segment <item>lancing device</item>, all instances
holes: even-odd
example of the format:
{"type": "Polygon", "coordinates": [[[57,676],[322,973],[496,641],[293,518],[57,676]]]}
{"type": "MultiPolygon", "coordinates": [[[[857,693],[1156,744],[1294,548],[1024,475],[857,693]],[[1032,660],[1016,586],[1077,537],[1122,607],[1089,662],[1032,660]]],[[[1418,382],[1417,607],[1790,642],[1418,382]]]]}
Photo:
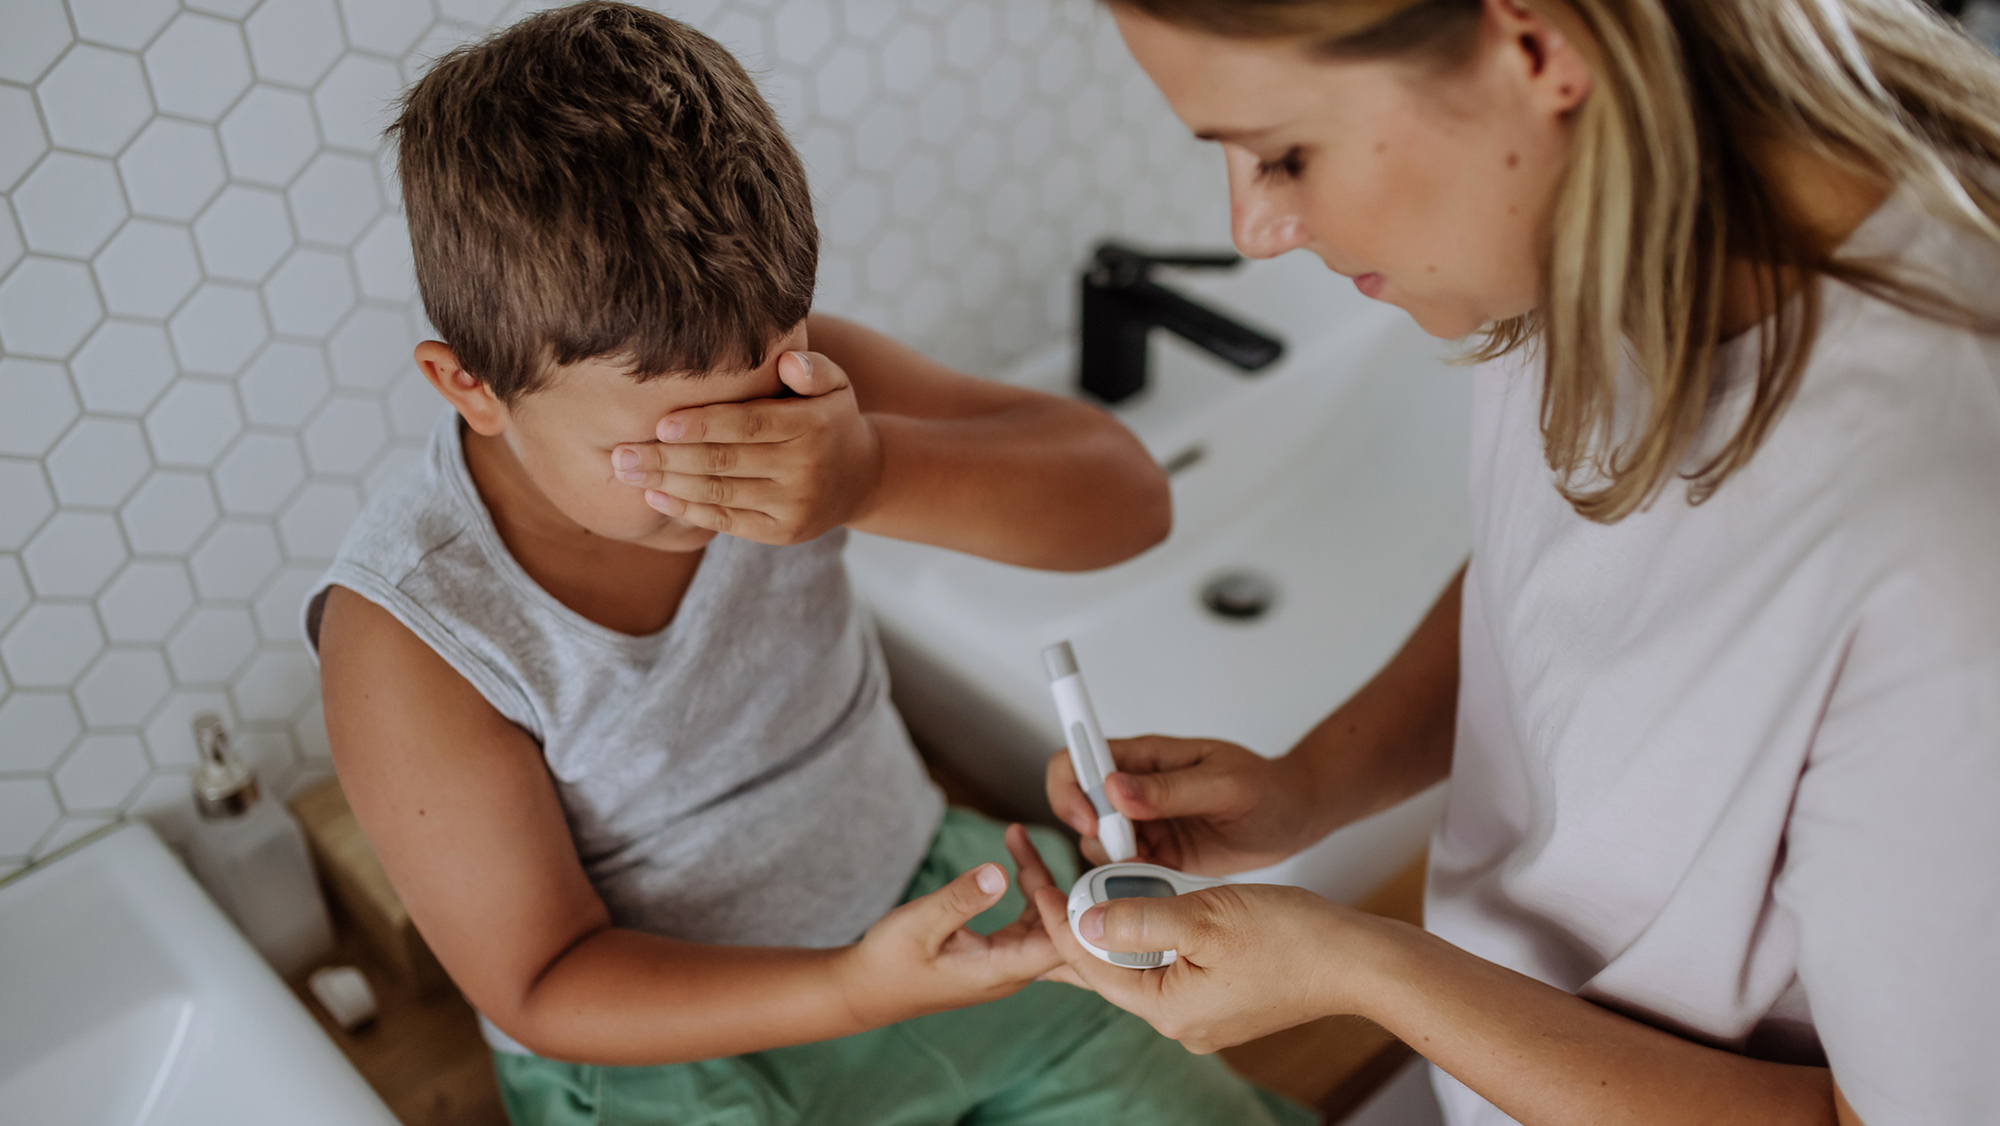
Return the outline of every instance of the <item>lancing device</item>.
{"type": "Polygon", "coordinates": [[[1197,876],[1151,864],[1114,862],[1088,871],[1074,884],[1067,903],[1067,916],[1073,934],[1089,953],[1107,963],[1125,968],[1143,969],[1164,967],[1177,961],[1177,951],[1113,952],[1101,949],[1084,938],[1078,926],[1081,916],[1096,904],[1124,898],[1166,898],[1221,885],[1224,881],[1197,876]]]}
{"type": "Polygon", "coordinates": [[[1097,831],[1100,842],[1113,862],[1133,859],[1136,855],[1136,835],[1131,821],[1112,806],[1104,790],[1105,778],[1116,769],[1081,675],[1070,642],[1062,641],[1043,650],[1043,657],[1077,781],[1098,816],[1097,831]]]}

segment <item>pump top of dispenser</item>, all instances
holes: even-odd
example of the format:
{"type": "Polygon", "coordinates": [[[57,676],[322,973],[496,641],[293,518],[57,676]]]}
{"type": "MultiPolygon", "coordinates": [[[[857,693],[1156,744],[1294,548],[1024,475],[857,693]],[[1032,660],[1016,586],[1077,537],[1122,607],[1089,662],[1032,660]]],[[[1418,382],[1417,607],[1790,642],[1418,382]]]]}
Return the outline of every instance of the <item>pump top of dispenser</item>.
{"type": "Polygon", "coordinates": [[[191,776],[194,801],[198,813],[206,820],[227,820],[246,814],[258,800],[259,792],[255,773],[240,761],[230,749],[228,736],[221,719],[215,712],[197,714],[192,725],[200,762],[191,776]]]}

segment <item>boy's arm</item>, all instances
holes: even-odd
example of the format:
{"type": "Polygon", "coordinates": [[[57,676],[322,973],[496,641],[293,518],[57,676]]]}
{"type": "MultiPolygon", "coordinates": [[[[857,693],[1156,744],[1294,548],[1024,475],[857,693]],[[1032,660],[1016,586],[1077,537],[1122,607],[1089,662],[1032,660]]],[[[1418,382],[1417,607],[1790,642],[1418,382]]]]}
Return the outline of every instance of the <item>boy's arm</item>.
{"type": "Polygon", "coordinates": [[[872,507],[851,526],[887,536],[932,543],[1015,564],[1058,570],[1084,570],[1123,561],[1163,541],[1172,524],[1167,476],[1132,433],[1107,413],[1085,403],[954,372],[878,332],[835,317],[814,314],[808,321],[811,346],[847,371],[859,404],[881,437],[884,467],[872,507]]]}
{"type": "Polygon", "coordinates": [[[580,866],[551,777],[536,744],[386,610],[342,587],[330,589],[321,626],[322,690],[335,765],[356,815],[421,933],[473,1006],[538,1055],[603,1064],[654,1064],[722,1056],[844,1035],[927,1012],[1005,996],[1058,963],[1051,944],[1019,923],[988,938],[971,934],[961,924],[999,899],[1006,878],[997,865],[981,865],[941,890],[892,912],[857,946],[820,950],[702,945],[615,927],[580,866]]]}
{"type": "Polygon", "coordinates": [[[702,526],[767,543],[801,542],[842,523],[874,533],[953,548],[1007,563],[1054,570],[1086,570],[1123,561],[1163,540],[1171,527],[1171,500],[1165,474],[1131,433],[1108,414],[1084,403],[955,372],[870,329],[816,313],[809,320],[809,364],[790,354],[779,361],[779,376],[802,397],[717,404],[674,412],[660,421],[659,442],[618,447],[613,456],[621,479],[648,490],[648,501],[661,511],[702,526]]]}

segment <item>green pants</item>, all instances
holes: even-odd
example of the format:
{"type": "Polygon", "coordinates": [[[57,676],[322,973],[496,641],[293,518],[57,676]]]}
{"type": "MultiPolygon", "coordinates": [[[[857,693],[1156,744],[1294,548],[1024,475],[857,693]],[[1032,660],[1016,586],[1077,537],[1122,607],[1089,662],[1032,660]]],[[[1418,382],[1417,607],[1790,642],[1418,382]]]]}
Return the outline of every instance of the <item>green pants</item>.
{"type": "MultiPolygon", "coordinates": [[[[1071,1124],[1290,1126],[1317,1121],[1304,1107],[1251,1086],[1213,1056],[1195,1056],[1092,993],[1056,983],[1034,983],[1008,999],[918,1018],[845,1038],[691,1063],[646,1067],[578,1065],[504,1053],[494,1054],[503,1098],[514,1126],[842,1126],[945,1126],[949,1124],[1060,1126],[1071,1124]]],[[[967,811],[951,808],[904,897],[925,895],[976,864],[997,859],[1011,870],[998,823],[967,811]]],[[[1063,887],[1078,875],[1075,854],[1056,832],[1037,828],[1035,842],[1063,887]]],[[[970,925],[982,934],[1002,927],[1022,912],[1024,901],[1012,885],[1004,898],[970,925]]]]}

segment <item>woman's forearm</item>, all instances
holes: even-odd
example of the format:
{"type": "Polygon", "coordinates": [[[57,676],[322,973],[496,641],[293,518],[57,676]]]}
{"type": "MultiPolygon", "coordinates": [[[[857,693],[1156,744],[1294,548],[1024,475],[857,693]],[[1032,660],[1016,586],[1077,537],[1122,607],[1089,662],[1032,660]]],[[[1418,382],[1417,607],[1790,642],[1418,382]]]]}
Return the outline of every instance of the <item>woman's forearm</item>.
{"type": "MultiPolygon", "coordinates": [[[[1759,1061],[1680,1038],[1468,953],[1403,922],[1362,917],[1353,924],[1373,930],[1364,947],[1373,952],[1360,976],[1329,984],[1343,995],[1328,1007],[1366,1015],[1525,1126],[1601,1126],[1608,1123],[1771,1126],[1830,1126],[1856,1122],[1837,1102],[1829,1070],[1759,1061]]],[[[1328,965],[1328,974],[1341,974],[1342,967],[1328,965]]]]}
{"type": "Polygon", "coordinates": [[[1446,778],[1450,768],[1458,692],[1460,603],[1464,571],[1461,567],[1401,649],[1373,679],[1312,730],[1286,755],[1306,778],[1305,789],[1312,795],[1313,841],[1336,828],[1389,807],[1446,778]]]}

